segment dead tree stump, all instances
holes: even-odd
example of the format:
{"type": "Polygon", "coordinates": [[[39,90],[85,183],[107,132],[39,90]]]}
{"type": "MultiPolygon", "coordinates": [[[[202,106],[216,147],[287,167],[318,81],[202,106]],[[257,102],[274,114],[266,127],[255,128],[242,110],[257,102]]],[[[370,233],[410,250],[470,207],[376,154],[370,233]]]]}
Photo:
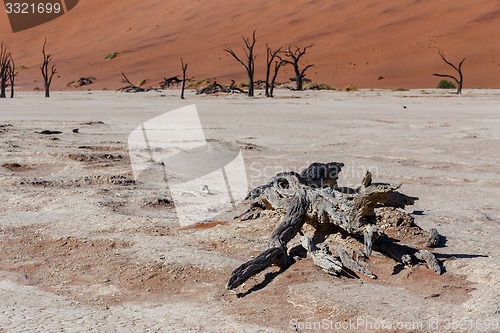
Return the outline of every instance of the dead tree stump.
{"type": "Polygon", "coordinates": [[[355,189],[337,186],[337,180],[344,164],[333,162],[331,163],[314,163],[300,173],[292,172],[278,173],[269,183],[251,190],[246,199],[252,201],[250,209],[239,218],[245,221],[259,216],[259,210],[277,210],[286,212],[283,219],[270,237],[267,250],[257,257],[245,263],[233,271],[226,285],[227,289],[234,289],[256,274],[273,265],[282,267],[290,265],[295,261],[288,255],[287,244],[299,233],[302,246],[309,252],[315,264],[331,275],[338,275],[343,267],[375,279],[375,274],[368,270],[364,261],[351,258],[343,248],[337,247],[339,258],[333,256],[326,245],[319,248],[301,231],[305,223],[316,228],[320,225],[328,224],[359,241],[360,245],[364,247],[364,252],[358,249],[358,258],[368,256],[375,250],[407,266],[420,262],[426,262],[429,268],[441,274],[441,267],[432,253],[426,250],[419,250],[395,242],[376,227],[377,219],[374,209],[378,206],[386,206],[395,209],[414,204],[418,198],[408,196],[397,191],[401,186],[372,182],[372,173],[368,171],[359,188],[355,189]]]}

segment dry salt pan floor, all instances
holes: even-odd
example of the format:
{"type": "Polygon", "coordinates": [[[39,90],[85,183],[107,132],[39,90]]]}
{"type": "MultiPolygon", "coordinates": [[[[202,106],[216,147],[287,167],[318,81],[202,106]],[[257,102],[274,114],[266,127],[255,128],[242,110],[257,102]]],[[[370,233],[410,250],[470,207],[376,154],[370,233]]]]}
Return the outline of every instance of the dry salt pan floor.
{"type": "MultiPolygon", "coordinates": [[[[499,90],[465,90],[463,97],[436,90],[400,92],[376,91],[349,92],[277,92],[274,99],[233,96],[196,96],[190,92],[184,102],[174,93],[123,94],[110,92],[55,93],[49,100],[36,93],[20,93],[16,99],[0,100],[0,332],[50,331],[253,332],[307,331],[306,324],[329,320],[332,324],[361,320],[373,322],[425,323],[415,331],[429,331],[428,324],[437,322],[442,332],[451,323],[468,324],[466,331],[499,331],[492,326],[500,320],[500,271],[499,267],[500,215],[500,135],[499,90]],[[375,181],[403,183],[402,192],[421,199],[407,210],[423,229],[437,228],[446,238],[445,246],[434,250],[447,272],[439,277],[422,265],[411,274],[390,259],[374,257],[370,259],[380,279],[330,277],[314,266],[310,258],[301,260],[281,274],[262,273],[237,290],[246,296],[239,297],[223,288],[232,270],[265,249],[268,238],[280,220],[280,215],[268,211],[257,220],[240,222],[232,218],[246,208],[244,204],[202,227],[180,228],[168,191],[134,183],[127,147],[128,136],[134,128],[154,117],[192,103],[197,106],[207,140],[237,143],[242,148],[249,186],[254,187],[264,183],[276,173],[289,170],[299,171],[313,162],[343,162],[345,167],[338,184],[357,187],[367,169],[373,172],[375,181]],[[63,132],[50,135],[39,134],[45,130],[63,132]]],[[[333,235],[324,242],[342,242],[341,236],[333,235]]]]}

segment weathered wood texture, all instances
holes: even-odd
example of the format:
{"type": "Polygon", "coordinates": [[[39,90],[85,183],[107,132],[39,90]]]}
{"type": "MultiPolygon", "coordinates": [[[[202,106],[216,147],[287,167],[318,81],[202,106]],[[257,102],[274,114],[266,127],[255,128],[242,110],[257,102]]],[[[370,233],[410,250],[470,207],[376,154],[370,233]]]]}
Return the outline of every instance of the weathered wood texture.
{"type": "Polygon", "coordinates": [[[340,247],[337,247],[337,252],[339,255],[343,265],[344,266],[348,268],[357,273],[368,276],[373,279],[377,278],[374,274],[364,267],[362,266],[352,259],[344,249],[340,247]]]}
{"type": "Polygon", "coordinates": [[[425,261],[429,269],[430,269],[434,270],[437,274],[441,275],[442,273],[442,269],[440,265],[433,254],[430,251],[426,250],[421,250],[415,253],[416,258],[425,261]]]}
{"type": "Polygon", "coordinates": [[[337,275],[344,266],[360,274],[375,278],[377,277],[366,268],[367,264],[361,260],[355,261],[341,247],[337,248],[342,263],[330,254],[328,247],[317,248],[309,237],[303,235],[301,230],[306,223],[316,227],[323,224],[332,225],[356,239],[364,242],[364,254],[369,255],[376,250],[393,259],[406,265],[411,265],[417,261],[426,262],[430,268],[438,272],[439,264],[430,252],[419,252],[414,248],[396,243],[376,228],[375,206],[382,205],[399,208],[414,204],[418,198],[405,195],[396,191],[401,185],[394,186],[387,184],[372,182],[372,174],[368,171],[361,185],[358,189],[339,187],[337,183],[343,164],[334,162],[330,163],[314,163],[300,173],[292,172],[278,173],[269,183],[251,190],[247,197],[252,203],[250,209],[238,218],[245,220],[257,217],[260,210],[276,210],[286,212],[283,219],[271,236],[268,244],[269,248],[256,258],[245,263],[235,270],[227,283],[229,290],[234,288],[271,265],[288,266],[294,261],[288,256],[287,245],[298,233],[303,247],[307,249],[316,264],[330,274],[337,275]]]}
{"type": "Polygon", "coordinates": [[[300,239],[302,245],[308,252],[313,260],[314,264],[323,269],[327,273],[331,275],[339,275],[342,270],[342,263],[336,258],[332,254],[329,249],[327,245],[323,245],[320,249],[313,243],[311,238],[301,234],[300,239]]]}

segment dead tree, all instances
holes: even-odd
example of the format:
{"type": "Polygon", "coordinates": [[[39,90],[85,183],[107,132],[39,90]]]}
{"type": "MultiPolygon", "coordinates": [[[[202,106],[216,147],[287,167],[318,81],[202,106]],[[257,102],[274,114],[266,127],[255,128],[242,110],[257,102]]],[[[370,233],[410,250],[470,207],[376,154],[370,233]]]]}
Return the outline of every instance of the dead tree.
{"type": "Polygon", "coordinates": [[[186,73],[188,66],[187,64],[184,64],[182,57],[181,59],[181,66],[183,74],[182,82],[181,99],[185,99],[184,95],[185,89],[186,77],[186,73]]]}
{"type": "Polygon", "coordinates": [[[214,94],[220,92],[230,92],[230,90],[225,88],[221,85],[214,81],[213,83],[201,89],[197,90],[197,94],[214,94]]]}
{"type": "Polygon", "coordinates": [[[295,74],[296,90],[300,91],[303,90],[303,79],[304,81],[306,71],[310,68],[314,66],[314,64],[307,65],[302,69],[300,69],[299,61],[309,48],[313,46],[312,44],[303,48],[296,47],[294,51],[291,50],[291,46],[289,46],[288,50],[284,52],[286,57],[290,60],[285,59],[284,62],[293,66],[295,74]]]}
{"type": "Polygon", "coordinates": [[[243,90],[236,86],[236,85],[234,80],[231,80],[231,84],[229,86],[230,91],[231,89],[231,93],[247,93],[247,92],[243,90]]]}
{"type": "MultiPolygon", "coordinates": [[[[372,182],[372,174],[368,171],[359,188],[355,189],[337,186],[337,182],[343,163],[314,163],[300,173],[292,172],[279,173],[267,184],[255,188],[248,194],[247,199],[252,201],[250,209],[240,217],[243,221],[248,216],[257,216],[255,211],[270,210],[286,212],[281,222],[270,237],[267,250],[234,270],[226,285],[227,289],[233,289],[241,285],[252,276],[273,265],[283,268],[293,264],[294,260],[288,253],[287,245],[298,233],[302,245],[310,254],[316,264],[329,274],[338,275],[345,269],[373,278],[377,277],[366,268],[367,264],[361,259],[370,255],[373,249],[407,266],[411,266],[420,262],[426,262],[429,268],[441,274],[441,267],[432,253],[424,249],[420,250],[398,243],[379,229],[377,222],[382,227],[388,223],[386,210],[392,213],[397,212],[393,217],[393,225],[398,225],[399,220],[396,216],[412,217],[396,209],[414,204],[418,198],[408,196],[397,191],[401,185],[395,186],[388,184],[372,182]],[[301,230],[306,223],[319,230],[321,226],[330,225],[332,232],[341,232],[359,243],[357,260],[352,259],[342,247],[337,246],[338,258],[333,256],[326,245],[319,248],[312,243],[312,239],[304,235],[301,230]],[[386,206],[385,210],[376,211],[376,206],[386,206]]],[[[421,233],[422,229],[412,223],[411,231],[421,233]]]]}
{"type": "MultiPolygon", "coordinates": [[[[164,90],[165,88],[169,88],[182,82],[183,81],[179,79],[178,76],[174,76],[167,79],[168,78],[163,78],[163,81],[159,83],[159,86],[161,90],[164,90]]],[[[182,59],[181,60],[182,62],[182,59]]]]}
{"type": "Polygon", "coordinates": [[[151,87],[145,88],[144,88],[137,86],[130,82],[130,81],[122,71],[122,82],[127,84],[127,85],[116,90],[122,92],[134,93],[141,92],[145,92],[153,90],[157,91],[158,90],[151,87]]]}
{"type": "Polygon", "coordinates": [[[283,59],[281,57],[277,56],[277,58],[280,60],[275,61],[274,71],[273,76],[271,80],[269,92],[269,96],[267,97],[274,97],[274,93],[275,83],[278,73],[280,69],[285,63],[283,59]]]}
{"type": "Polygon", "coordinates": [[[266,60],[266,71],[265,92],[265,96],[268,97],[272,97],[272,95],[270,91],[270,77],[271,67],[273,63],[279,52],[281,52],[282,47],[279,48],[273,51],[266,43],[267,62],[266,60]]]}
{"type": "Polygon", "coordinates": [[[459,76],[459,78],[456,77],[451,75],[447,75],[435,73],[432,75],[439,77],[444,77],[453,79],[457,84],[457,90],[456,94],[462,94],[463,81],[462,66],[465,60],[465,58],[463,58],[458,67],[457,67],[446,59],[442,51],[438,51],[439,54],[443,61],[450,66],[456,71],[458,72],[459,76]]]}
{"type": "Polygon", "coordinates": [[[16,70],[15,63],[13,58],[11,54],[10,58],[9,73],[9,75],[8,75],[10,90],[10,98],[14,98],[15,90],[15,79],[18,73],[16,70]]]}
{"type": "Polygon", "coordinates": [[[46,38],[43,45],[42,53],[43,55],[43,62],[41,67],[40,67],[42,74],[44,82],[45,97],[47,98],[50,97],[50,86],[52,82],[53,77],[57,72],[53,63],[49,70],[49,66],[52,60],[52,56],[47,54],[46,53],[45,49],[47,41],[46,38]]]}
{"type": "Polygon", "coordinates": [[[0,98],[6,98],[6,89],[9,84],[10,71],[11,65],[11,55],[8,51],[7,49],[2,42],[0,45],[0,98]]]}
{"type": "Polygon", "coordinates": [[[243,40],[245,45],[243,48],[246,58],[246,63],[239,58],[233,50],[227,47],[222,50],[228,53],[236,59],[240,64],[244,66],[247,72],[249,81],[248,96],[250,97],[254,97],[254,73],[255,69],[254,66],[254,62],[256,57],[254,54],[254,48],[256,40],[255,39],[255,29],[252,35],[252,40],[249,38],[244,38],[242,35],[241,37],[243,40]]]}

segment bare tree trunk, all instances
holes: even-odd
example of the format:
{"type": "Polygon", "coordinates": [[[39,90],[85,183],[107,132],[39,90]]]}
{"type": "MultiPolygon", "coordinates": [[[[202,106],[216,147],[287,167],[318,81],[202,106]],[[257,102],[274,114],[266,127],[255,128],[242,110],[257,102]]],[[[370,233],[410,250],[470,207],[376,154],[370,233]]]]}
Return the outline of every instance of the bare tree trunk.
{"type": "Polygon", "coordinates": [[[270,79],[271,66],[278,53],[281,51],[282,47],[281,47],[274,51],[272,51],[270,47],[266,44],[267,54],[266,71],[265,92],[265,96],[268,97],[272,97],[272,91],[271,93],[270,83],[269,79],[270,79]]]}
{"type": "Polygon", "coordinates": [[[280,61],[275,61],[274,73],[270,84],[269,95],[268,97],[274,97],[274,93],[275,83],[279,70],[284,63],[284,61],[280,58],[278,56],[279,60],[280,61]]]}
{"type": "Polygon", "coordinates": [[[444,55],[441,51],[438,51],[439,54],[443,61],[457,71],[459,75],[459,79],[454,76],[434,73],[433,75],[439,77],[444,77],[453,79],[457,84],[457,90],[456,94],[462,94],[463,82],[462,64],[464,63],[465,59],[465,58],[460,62],[458,67],[457,67],[447,60],[446,59],[444,55]]]}
{"type": "Polygon", "coordinates": [[[0,45],[0,98],[6,98],[6,90],[9,78],[10,65],[10,61],[11,55],[7,50],[7,49],[2,42],[0,45]]]}
{"type": "Polygon", "coordinates": [[[43,47],[42,51],[43,57],[43,62],[41,67],[41,70],[44,82],[45,96],[46,98],[50,97],[50,88],[52,81],[53,77],[57,72],[53,63],[52,66],[49,71],[49,66],[52,60],[52,56],[51,55],[47,55],[45,49],[47,41],[46,38],[43,47]]]}
{"type": "Polygon", "coordinates": [[[241,60],[240,59],[233,50],[227,47],[222,50],[228,53],[235,58],[238,62],[244,66],[247,72],[248,77],[249,81],[248,94],[249,97],[254,97],[254,70],[255,72],[254,64],[255,58],[254,51],[255,41],[256,43],[255,36],[255,29],[252,35],[252,41],[248,38],[246,39],[242,36],[241,36],[244,42],[245,46],[244,50],[247,62],[246,63],[241,60]]]}
{"type": "Polygon", "coordinates": [[[182,84],[181,99],[185,99],[184,95],[185,89],[186,77],[186,73],[188,65],[186,64],[184,64],[182,57],[181,59],[181,64],[183,75],[182,84]]]}
{"type": "Polygon", "coordinates": [[[13,57],[11,55],[10,60],[9,81],[10,89],[11,89],[10,98],[14,98],[15,90],[15,78],[17,75],[15,64],[13,57]]]}

